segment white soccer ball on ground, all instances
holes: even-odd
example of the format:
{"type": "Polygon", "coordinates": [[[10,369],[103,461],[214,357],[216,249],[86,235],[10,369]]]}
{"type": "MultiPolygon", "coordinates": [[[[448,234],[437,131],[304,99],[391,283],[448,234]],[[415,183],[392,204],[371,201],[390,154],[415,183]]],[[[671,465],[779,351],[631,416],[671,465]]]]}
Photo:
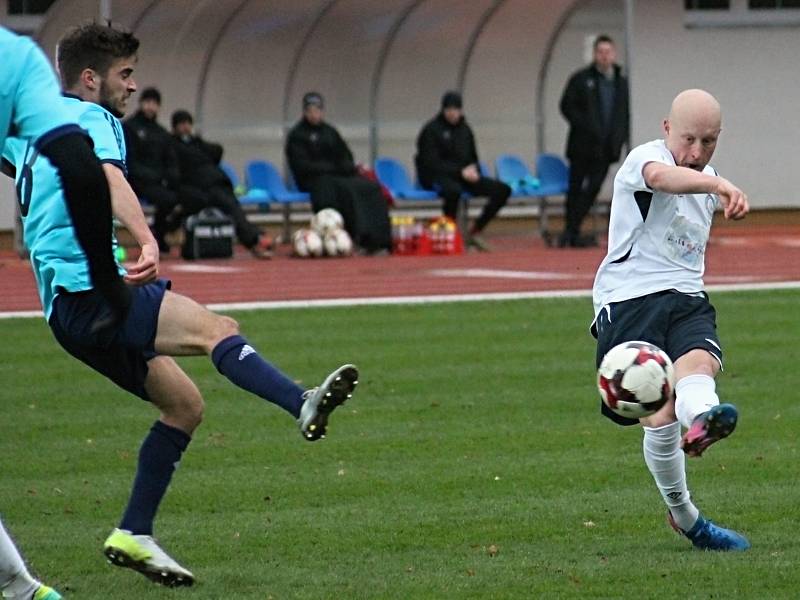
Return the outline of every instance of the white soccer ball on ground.
{"type": "Polygon", "coordinates": [[[320,235],[312,229],[306,228],[301,228],[294,232],[292,238],[292,242],[295,255],[303,258],[310,257],[317,257],[323,255],[323,241],[320,235]]]}
{"type": "Polygon", "coordinates": [[[344,220],[341,214],[333,208],[325,208],[314,214],[311,219],[311,228],[316,231],[319,235],[323,236],[338,229],[344,228],[344,220]]]}
{"type": "Polygon", "coordinates": [[[324,251],[327,256],[348,256],[352,254],[353,248],[352,240],[346,230],[342,229],[337,229],[326,233],[323,237],[323,243],[324,251]]]}
{"type": "Polygon", "coordinates": [[[336,242],[338,255],[343,256],[348,256],[352,254],[353,250],[353,243],[351,237],[345,229],[337,229],[333,235],[336,242]]]}
{"type": "Polygon", "coordinates": [[[604,357],[598,370],[597,383],[602,400],[610,410],[621,416],[636,419],[652,415],[664,406],[671,397],[674,389],[675,379],[673,363],[665,352],[653,344],[641,341],[628,341],[614,347],[604,357]]]}
{"type": "Polygon", "coordinates": [[[338,247],[336,239],[336,235],[335,231],[330,231],[325,234],[322,239],[323,243],[324,255],[333,257],[338,256],[338,247]]]}

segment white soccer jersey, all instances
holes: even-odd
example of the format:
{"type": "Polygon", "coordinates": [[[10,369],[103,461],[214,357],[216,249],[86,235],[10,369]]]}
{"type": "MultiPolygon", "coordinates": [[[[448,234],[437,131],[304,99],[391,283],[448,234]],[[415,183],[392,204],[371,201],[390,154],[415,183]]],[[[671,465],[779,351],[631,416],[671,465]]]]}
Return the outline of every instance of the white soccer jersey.
{"type": "MultiPolygon", "coordinates": [[[[609,224],[608,253],[598,269],[593,288],[593,298],[595,319],[605,305],[661,291],[673,289],[684,293],[696,293],[703,290],[703,276],[705,265],[705,250],[714,213],[719,203],[718,196],[711,194],[693,194],[675,195],[651,190],[645,183],[642,171],[647,162],[659,162],[675,167],[674,159],[663,140],[655,140],[636,147],[630,152],[615,177],[609,224]]],[[[703,172],[709,175],[718,175],[708,164],[703,172]]]]}

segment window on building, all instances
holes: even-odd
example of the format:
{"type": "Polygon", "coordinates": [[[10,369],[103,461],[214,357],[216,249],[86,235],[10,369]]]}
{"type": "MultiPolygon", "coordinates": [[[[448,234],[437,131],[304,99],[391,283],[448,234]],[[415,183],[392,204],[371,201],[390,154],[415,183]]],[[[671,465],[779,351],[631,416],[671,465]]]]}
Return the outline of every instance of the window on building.
{"type": "Polygon", "coordinates": [[[692,28],[699,27],[735,27],[796,26],[800,25],[800,0],[684,0],[684,20],[686,27],[692,28]]]}
{"type": "Polygon", "coordinates": [[[45,13],[56,0],[8,0],[8,15],[35,15],[45,13]]]}
{"type": "Polygon", "coordinates": [[[685,10],[726,10],[730,9],[730,0],[685,0],[685,10]]]}
{"type": "Polygon", "coordinates": [[[758,10],[765,9],[795,9],[800,8],[800,0],[749,0],[748,4],[750,9],[758,10]]]}

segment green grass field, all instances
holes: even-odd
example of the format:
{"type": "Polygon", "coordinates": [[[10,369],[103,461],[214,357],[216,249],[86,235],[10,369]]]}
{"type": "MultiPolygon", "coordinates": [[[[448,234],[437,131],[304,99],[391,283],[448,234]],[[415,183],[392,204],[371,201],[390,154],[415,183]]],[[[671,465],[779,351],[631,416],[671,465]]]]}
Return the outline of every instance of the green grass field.
{"type": "Polygon", "coordinates": [[[696,551],[666,525],[664,507],[642,459],[640,429],[617,427],[599,416],[594,380],[594,344],[587,331],[591,310],[589,299],[573,299],[237,313],[245,333],[262,354],[310,387],[341,362],[357,362],[363,375],[355,398],[334,415],[328,439],[312,444],[303,441],[289,415],[231,386],[203,357],[181,361],[206,396],[206,417],[182,462],[156,521],[156,534],[167,551],[196,574],[196,587],[177,591],[156,587],[138,574],[107,565],[100,546],[124,509],[141,439],[156,416],[151,407],[127,395],[68,356],[54,342],[42,319],[0,321],[0,394],[2,478],[0,513],[35,571],[71,598],[102,599],[483,598],[798,598],[798,451],[797,352],[799,291],[715,294],[727,368],[718,381],[719,396],[738,405],[743,416],[736,434],[689,463],[689,487],[704,514],[749,536],[754,547],[747,553],[726,555],[696,551]]]}

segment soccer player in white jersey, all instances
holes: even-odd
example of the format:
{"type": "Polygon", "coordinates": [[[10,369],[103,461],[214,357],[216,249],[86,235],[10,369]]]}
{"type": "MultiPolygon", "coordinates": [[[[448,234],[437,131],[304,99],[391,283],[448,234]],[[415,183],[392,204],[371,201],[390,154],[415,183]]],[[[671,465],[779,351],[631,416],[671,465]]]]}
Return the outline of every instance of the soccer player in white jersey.
{"type": "Polygon", "coordinates": [[[208,355],[218,370],[234,384],[288,411],[297,421],[303,438],[313,442],[325,436],[330,413],[353,394],[359,371],[349,363],[333,371],[318,387],[306,390],[268,362],[241,335],[234,319],[214,314],[187,297],[169,291],[170,282],[158,278],[159,248],[145,221],[139,202],[125,179],[125,143],[119,121],[136,86],[133,76],[139,42],[132,34],[94,23],[71,30],[58,44],[57,61],[65,93],[60,102],[89,134],[108,180],[115,217],[130,231],[142,250],[136,263],[129,266],[125,275],[132,296],[126,317],[115,327],[98,330],[93,325],[109,312],[108,302],[89,277],[86,255],[81,251],[63,204],[63,190],[50,163],[38,159],[27,142],[8,140],[2,157],[16,167],[18,188],[24,189],[26,212],[22,217],[25,237],[45,314],[54,336],[65,350],[126,390],[151,404],[161,413],[141,445],[131,496],[120,522],[104,543],[104,553],[113,564],[134,569],[157,583],[169,586],[191,586],[195,576],[165,553],[152,537],[155,516],[176,468],[203,416],[203,397],[172,356],[208,355]]]}
{"type": "MultiPolygon", "coordinates": [[[[597,340],[597,365],[609,349],[625,341],[644,340],[664,349],[675,363],[676,381],[675,396],[656,414],[639,420],[644,428],[644,459],[668,508],[669,523],[699,548],[710,550],[746,550],[751,545],[742,534],[720,527],[703,517],[691,500],[686,481],[685,455],[699,456],[713,443],[728,436],[735,428],[739,414],[732,404],[721,404],[715,390],[715,377],[722,367],[722,348],[716,332],[716,313],[705,292],[703,280],[705,251],[715,210],[720,206],[726,219],[742,219],[750,209],[746,194],[709,165],[721,132],[721,108],[715,97],[700,89],[682,91],[673,101],[668,117],[663,122],[664,139],[649,142],[633,148],[616,175],[609,227],[608,253],[596,273],[593,291],[595,317],[591,329],[597,340]],[[681,437],[682,425],[687,432],[681,437]]],[[[601,404],[602,413],[621,425],[632,425],[638,422],[618,416],[601,404]]]]}

